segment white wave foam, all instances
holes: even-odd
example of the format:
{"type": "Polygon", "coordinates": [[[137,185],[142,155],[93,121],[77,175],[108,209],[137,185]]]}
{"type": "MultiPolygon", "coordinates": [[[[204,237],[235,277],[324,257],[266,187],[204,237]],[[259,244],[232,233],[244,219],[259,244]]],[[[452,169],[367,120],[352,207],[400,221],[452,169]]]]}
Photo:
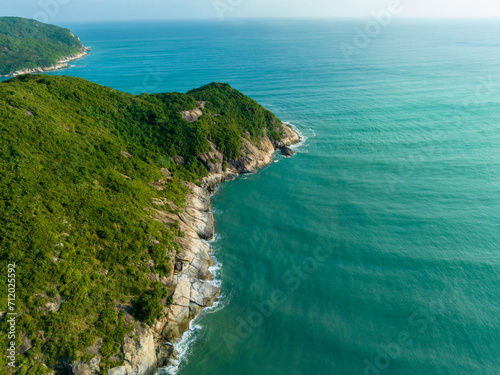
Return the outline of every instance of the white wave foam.
{"type": "Polygon", "coordinates": [[[223,213],[223,211],[218,209],[216,209],[212,207],[211,209],[211,213],[215,215],[218,214],[223,213]]]}
{"type": "MultiPolygon", "coordinates": [[[[204,308],[200,314],[190,322],[188,331],[185,332],[181,338],[174,346],[178,353],[178,360],[171,366],[158,370],[157,375],[176,375],[183,366],[187,364],[192,353],[193,344],[197,341],[203,328],[201,322],[206,315],[219,311],[225,307],[230,301],[232,295],[225,295],[223,292],[212,306],[204,308]]],[[[222,284],[220,277],[220,272],[222,268],[222,264],[217,258],[217,253],[219,249],[216,245],[222,237],[217,232],[212,239],[208,241],[203,241],[211,247],[211,257],[215,263],[209,269],[214,278],[209,282],[216,287],[220,288],[222,284]]],[[[296,149],[305,144],[309,137],[292,124],[286,121],[285,124],[289,125],[300,135],[301,142],[290,147],[296,149]]],[[[248,179],[249,175],[240,175],[239,179],[248,179]]],[[[278,159],[273,162],[278,162],[278,159]]],[[[214,212],[213,207],[211,212],[214,212]]],[[[315,136],[313,131],[313,137],[315,136]]]]}
{"type": "MultiPolygon", "coordinates": [[[[210,245],[211,245],[219,241],[222,237],[219,233],[215,233],[212,239],[208,240],[204,240],[204,242],[210,245]]],[[[213,208],[212,211],[213,212],[214,212],[213,208]]]]}
{"type": "Polygon", "coordinates": [[[228,304],[230,300],[229,296],[222,294],[221,295],[218,300],[211,306],[204,309],[201,314],[190,322],[188,331],[186,331],[178,342],[174,344],[174,346],[178,354],[178,361],[173,361],[173,365],[158,370],[157,375],[176,375],[182,367],[187,364],[192,353],[193,344],[197,341],[201,334],[203,327],[200,323],[206,315],[220,311],[228,304]]]}
{"type": "Polygon", "coordinates": [[[211,257],[213,259],[214,263],[210,268],[209,266],[209,272],[212,274],[213,278],[211,282],[212,285],[220,289],[222,285],[222,281],[220,278],[220,272],[222,268],[222,264],[212,252],[211,257]]]}
{"type": "MultiPolygon", "coordinates": [[[[204,308],[200,314],[190,322],[188,331],[183,334],[181,338],[174,346],[178,354],[178,360],[172,365],[158,370],[157,375],[176,375],[182,366],[188,363],[190,355],[192,354],[192,347],[199,337],[203,328],[201,322],[206,315],[219,311],[225,307],[229,302],[230,298],[223,293],[222,293],[212,306],[204,308]]],[[[216,255],[219,249],[215,244],[223,237],[216,232],[213,239],[204,242],[208,244],[212,250],[210,255],[214,262],[213,266],[210,267],[209,270],[213,276],[213,280],[209,282],[220,289],[222,281],[219,277],[222,264],[217,258],[216,255]]]]}
{"type": "Polygon", "coordinates": [[[308,129],[308,132],[311,132],[311,134],[307,134],[302,130],[301,130],[295,126],[295,125],[290,122],[284,122],[284,124],[289,125],[294,131],[298,133],[301,140],[300,142],[294,145],[293,145],[289,147],[295,150],[295,151],[299,148],[305,145],[307,140],[311,138],[317,137],[315,133],[312,129],[308,129]]]}
{"type": "MultiPolygon", "coordinates": [[[[290,126],[294,131],[298,133],[301,140],[299,143],[289,146],[292,149],[297,153],[307,153],[309,152],[303,148],[305,148],[309,146],[310,145],[306,143],[309,138],[313,137],[317,136],[316,135],[312,129],[308,129],[312,132],[312,134],[307,136],[305,132],[300,130],[293,124],[290,122],[286,121],[282,123],[290,126]]],[[[274,163],[280,162],[279,161],[283,158],[285,158],[280,152],[278,160],[275,160],[274,163]]]]}

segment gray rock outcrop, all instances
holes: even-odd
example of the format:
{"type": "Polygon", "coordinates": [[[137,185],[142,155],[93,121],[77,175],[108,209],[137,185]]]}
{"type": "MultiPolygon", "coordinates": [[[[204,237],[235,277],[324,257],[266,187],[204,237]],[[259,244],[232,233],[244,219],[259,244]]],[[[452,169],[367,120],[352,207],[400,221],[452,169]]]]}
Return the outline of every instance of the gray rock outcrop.
{"type": "Polygon", "coordinates": [[[108,370],[107,375],[153,375],[156,371],[157,367],[156,348],[154,333],[149,327],[144,328],[139,324],[137,324],[133,334],[125,336],[123,351],[125,361],[125,365],[108,370]]]}
{"type": "MultiPolygon", "coordinates": [[[[177,254],[170,254],[172,258],[172,275],[161,282],[165,285],[175,286],[171,304],[165,306],[161,316],[152,327],[143,326],[136,322],[134,331],[126,336],[123,347],[124,365],[108,370],[107,375],[153,375],[159,367],[164,367],[173,363],[177,358],[177,354],[172,343],[179,339],[189,328],[189,323],[206,307],[212,305],[219,295],[221,291],[210,282],[213,277],[208,269],[214,264],[210,256],[211,248],[204,241],[214,237],[214,221],[211,209],[210,193],[224,180],[231,179],[242,173],[251,173],[271,163],[276,150],[300,142],[300,137],[290,126],[282,124],[280,141],[273,142],[265,135],[257,146],[243,137],[242,157],[228,163],[223,169],[223,156],[212,143],[211,151],[198,156],[198,160],[206,165],[210,173],[199,186],[191,183],[184,184],[192,191],[187,197],[184,210],[178,214],[163,210],[161,205],[148,209],[155,219],[169,228],[177,221],[184,236],[174,238],[181,248],[177,254]]],[[[99,357],[95,357],[90,363],[73,363],[73,375],[91,375],[99,371],[99,357]]],[[[185,160],[181,157],[174,157],[175,164],[182,164],[185,160]]],[[[167,174],[166,180],[158,183],[168,183],[167,174]]]]}

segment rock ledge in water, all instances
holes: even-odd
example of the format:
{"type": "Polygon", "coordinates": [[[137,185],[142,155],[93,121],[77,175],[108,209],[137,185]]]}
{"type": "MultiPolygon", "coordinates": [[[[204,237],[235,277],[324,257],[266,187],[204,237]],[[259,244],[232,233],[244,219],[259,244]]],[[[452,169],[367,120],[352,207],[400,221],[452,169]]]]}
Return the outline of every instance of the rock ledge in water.
{"type": "Polygon", "coordinates": [[[281,154],[286,157],[289,157],[294,155],[295,153],[295,151],[289,147],[285,146],[280,148],[281,154]]]}

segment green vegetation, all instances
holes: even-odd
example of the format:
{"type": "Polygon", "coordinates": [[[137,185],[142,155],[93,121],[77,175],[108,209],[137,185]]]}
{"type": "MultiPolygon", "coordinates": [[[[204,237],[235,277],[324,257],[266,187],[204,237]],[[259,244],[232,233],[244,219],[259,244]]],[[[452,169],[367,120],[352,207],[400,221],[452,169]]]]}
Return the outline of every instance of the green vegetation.
{"type": "Polygon", "coordinates": [[[146,323],[152,325],[159,316],[160,316],[163,309],[163,305],[160,302],[161,299],[167,297],[168,294],[165,288],[163,288],[161,283],[156,283],[153,285],[153,289],[144,291],[140,296],[133,301],[134,308],[133,310],[133,314],[137,319],[146,323]]]}
{"type": "MultiPolygon", "coordinates": [[[[86,349],[102,337],[101,353],[105,367],[119,365],[122,340],[132,327],[124,322],[124,311],[150,325],[161,313],[160,299],[166,304],[170,295],[161,284],[151,284],[148,274],[169,275],[172,265],[171,256],[179,247],[174,238],[183,235],[176,223],[169,229],[157,222],[145,208],[152,207],[153,198],[169,200],[182,209],[187,191],[182,181],[197,182],[209,172],[196,157],[210,148],[208,140],[212,140],[225,155],[225,162],[239,155],[242,136],[255,140],[264,133],[277,137],[277,118],[252,100],[225,84],[211,84],[186,94],[131,95],[98,85],[79,78],[37,75],[25,75],[0,83],[0,269],[7,270],[7,264],[16,262],[16,279],[17,345],[22,354],[18,356],[19,374],[43,374],[46,364],[62,374],[64,370],[56,365],[87,358],[86,349]],[[197,107],[196,100],[208,101],[203,116],[192,125],[183,119],[179,112],[197,107]],[[173,174],[162,190],[156,189],[150,182],[165,179],[160,168],[166,168],[173,174]],[[177,166],[171,159],[177,155],[184,156],[188,161],[185,166],[177,166]]],[[[1,293],[0,310],[7,311],[7,296],[1,293]]],[[[0,347],[7,348],[7,335],[0,335],[0,347]]],[[[0,367],[7,371],[5,355],[0,357],[0,367]]],[[[8,332],[5,319],[0,325],[1,332],[8,332]]]]}
{"type": "Polygon", "coordinates": [[[17,17],[0,17],[0,75],[8,75],[19,70],[54,66],[59,59],[84,51],[84,47],[78,38],[73,35],[70,30],[52,25],[45,24],[41,22],[17,17]]]}
{"type": "Polygon", "coordinates": [[[236,90],[232,90],[228,84],[220,83],[215,83],[187,92],[198,100],[208,101],[207,112],[215,113],[221,115],[215,117],[208,115],[202,116],[199,120],[207,130],[208,136],[213,142],[217,144],[218,148],[227,158],[231,159],[240,156],[240,150],[242,146],[242,140],[241,135],[249,134],[252,140],[257,140],[266,133],[271,140],[277,139],[279,134],[274,125],[279,122],[274,115],[259,105],[253,100],[247,97],[236,90]],[[210,126],[213,121],[217,122],[217,126],[210,126]]]}

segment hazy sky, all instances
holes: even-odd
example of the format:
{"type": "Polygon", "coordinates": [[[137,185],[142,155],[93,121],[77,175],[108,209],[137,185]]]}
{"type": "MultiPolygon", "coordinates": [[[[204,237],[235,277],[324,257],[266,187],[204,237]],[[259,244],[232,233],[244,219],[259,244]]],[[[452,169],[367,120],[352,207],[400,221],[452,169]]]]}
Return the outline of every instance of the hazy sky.
{"type": "Polygon", "coordinates": [[[500,18],[500,0],[0,0],[0,16],[19,16],[37,19],[51,23],[77,21],[170,19],[201,18],[223,19],[261,17],[369,17],[374,12],[379,12],[388,8],[391,2],[399,3],[400,17],[490,18],[500,18]]]}

